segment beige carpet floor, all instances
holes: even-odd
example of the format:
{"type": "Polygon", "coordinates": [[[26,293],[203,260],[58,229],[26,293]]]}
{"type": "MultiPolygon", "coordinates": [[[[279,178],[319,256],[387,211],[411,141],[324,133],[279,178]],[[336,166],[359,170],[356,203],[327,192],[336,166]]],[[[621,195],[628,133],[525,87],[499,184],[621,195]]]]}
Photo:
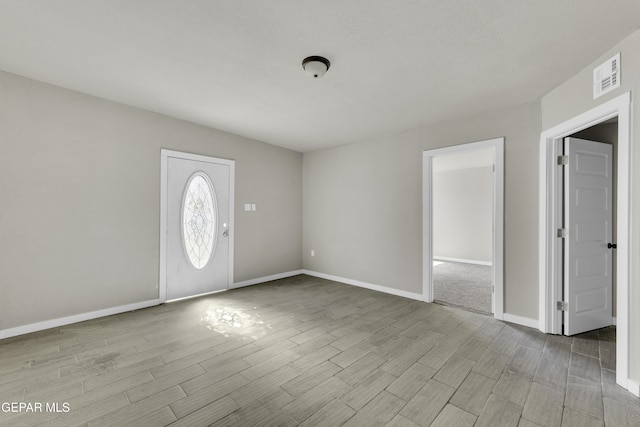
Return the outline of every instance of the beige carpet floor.
{"type": "Polygon", "coordinates": [[[443,261],[434,261],[433,273],[434,301],[441,303],[462,308],[484,314],[492,314],[492,267],[473,264],[443,261]]]}

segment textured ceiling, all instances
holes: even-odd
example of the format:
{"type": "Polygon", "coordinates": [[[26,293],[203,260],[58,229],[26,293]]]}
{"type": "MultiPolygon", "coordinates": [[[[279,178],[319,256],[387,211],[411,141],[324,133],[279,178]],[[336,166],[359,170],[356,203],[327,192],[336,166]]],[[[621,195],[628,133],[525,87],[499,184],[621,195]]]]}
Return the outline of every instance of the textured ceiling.
{"type": "Polygon", "coordinates": [[[0,69],[20,75],[304,152],[389,135],[453,117],[534,101],[571,76],[639,27],[640,7],[637,0],[421,0],[269,0],[0,0],[0,69]],[[302,71],[301,60],[308,55],[324,55],[333,66],[322,79],[313,80],[302,71]]]}

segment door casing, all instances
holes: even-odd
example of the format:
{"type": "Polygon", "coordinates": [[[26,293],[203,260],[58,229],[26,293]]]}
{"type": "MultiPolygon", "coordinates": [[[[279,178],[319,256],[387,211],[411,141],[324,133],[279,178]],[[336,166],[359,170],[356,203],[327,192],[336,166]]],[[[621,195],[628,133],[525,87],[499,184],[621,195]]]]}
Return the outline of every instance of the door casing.
{"type": "Polygon", "coordinates": [[[503,241],[504,225],[504,138],[497,138],[488,140],[423,151],[423,301],[428,302],[433,302],[432,258],[433,254],[433,190],[432,186],[433,166],[432,162],[434,157],[457,154],[467,151],[475,151],[480,149],[493,148],[495,168],[494,181],[493,222],[494,226],[493,241],[493,281],[494,288],[493,299],[493,310],[495,319],[503,320],[504,316],[503,289],[504,259],[503,241]]]}
{"type": "Polygon", "coordinates": [[[616,383],[638,395],[637,386],[629,377],[629,308],[631,240],[630,235],[631,131],[631,93],[627,92],[582,114],[543,132],[540,141],[539,231],[539,328],[543,333],[562,334],[562,312],[556,309],[556,302],[562,299],[562,243],[555,233],[562,223],[562,201],[563,195],[561,171],[557,166],[557,157],[561,154],[563,138],[616,117],[618,118],[618,152],[616,168],[617,172],[617,249],[616,258],[617,288],[616,311],[617,316],[616,341],[616,383]]]}
{"type": "Polygon", "coordinates": [[[161,182],[160,205],[160,235],[159,286],[158,284],[160,304],[167,301],[167,277],[166,273],[167,253],[167,238],[168,226],[167,222],[168,166],[168,161],[169,157],[187,160],[228,165],[230,174],[229,181],[229,228],[230,234],[228,238],[229,248],[229,281],[228,288],[231,288],[234,282],[234,214],[235,174],[235,161],[231,160],[189,153],[181,152],[165,149],[161,149],[161,182]]]}

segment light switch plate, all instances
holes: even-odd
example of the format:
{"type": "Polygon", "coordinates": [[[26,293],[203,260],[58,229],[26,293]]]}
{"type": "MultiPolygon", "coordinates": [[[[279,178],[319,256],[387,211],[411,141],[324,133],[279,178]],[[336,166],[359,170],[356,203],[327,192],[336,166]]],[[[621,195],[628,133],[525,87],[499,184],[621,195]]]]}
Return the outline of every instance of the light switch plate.
{"type": "Polygon", "coordinates": [[[250,204],[244,204],[244,210],[247,211],[251,211],[252,209],[252,205],[250,204]]]}

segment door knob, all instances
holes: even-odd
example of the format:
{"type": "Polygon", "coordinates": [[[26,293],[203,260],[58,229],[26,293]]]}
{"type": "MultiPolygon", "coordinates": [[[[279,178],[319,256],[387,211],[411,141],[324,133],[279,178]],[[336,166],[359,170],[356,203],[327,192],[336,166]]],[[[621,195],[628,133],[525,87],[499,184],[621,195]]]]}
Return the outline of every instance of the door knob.
{"type": "Polygon", "coordinates": [[[228,237],[229,235],[228,229],[227,231],[226,229],[223,233],[223,237],[228,237]]]}
{"type": "Polygon", "coordinates": [[[617,248],[617,244],[608,243],[607,248],[610,249],[615,249],[617,248]]]}

